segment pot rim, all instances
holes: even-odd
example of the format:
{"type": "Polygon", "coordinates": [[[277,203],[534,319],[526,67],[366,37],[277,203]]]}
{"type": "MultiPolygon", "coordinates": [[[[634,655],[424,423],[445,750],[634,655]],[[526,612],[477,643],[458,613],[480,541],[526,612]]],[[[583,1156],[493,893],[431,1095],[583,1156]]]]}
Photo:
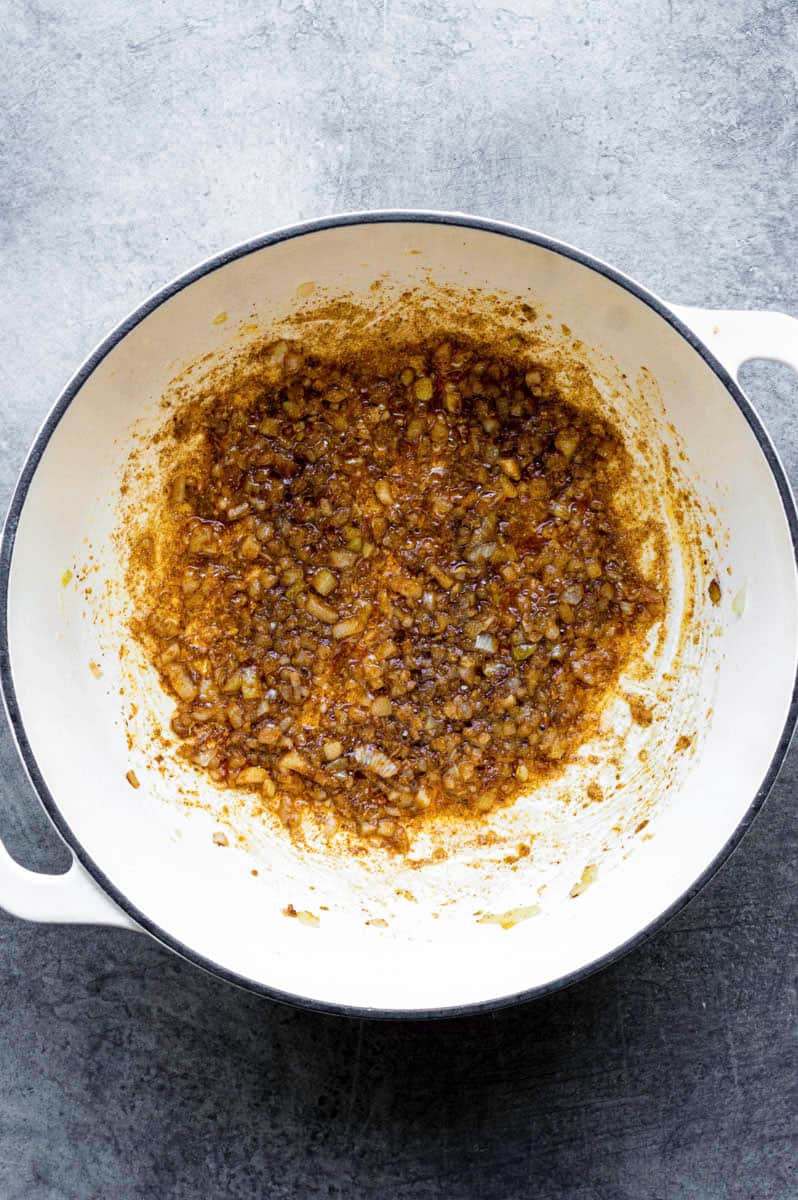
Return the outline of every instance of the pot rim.
{"type": "Polygon", "coordinates": [[[247,991],[280,1002],[331,1015],[398,1020],[440,1019],[492,1012],[550,994],[588,978],[644,944],[701,891],[739,845],[770,792],[787,753],[798,719],[798,666],[789,710],[770,764],[746,812],[729,839],[692,885],[644,928],[606,954],[550,982],[500,997],[434,1008],[393,1009],[341,1004],[296,994],[250,980],[199,953],[148,918],[110,880],[90,856],[64,818],[41,773],[26,733],[12,677],[8,636],[8,610],[10,571],[19,520],[30,486],[44,452],[63,415],[91,375],[117,344],[164,302],[208,274],[254,252],[305,235],[338,227],[387,223],[437,224],[474,229],[527,242],[566,257],[601,275],[633,295],[669,324],[700,356],[723,385],[749,425],[775,479],[790,532],[795,564],[798,569],[798,515],[792,491],[781,461],[760,418],[734,378],[693,331],[678,318],[667,304],[634,280],[608,264],[564,242],[514,224],[456,212],[415,209],[390,209],[346,212],[288,225],[235,245],[204,260],[153,293],[118,324],[87,357],[60,394],[38,432],[19,475],[5,521],[0,548],[0,686],[17,749],[35,793],[59,835],[96,883],[133,921],[165,947],[199,968],[247,991]]]}

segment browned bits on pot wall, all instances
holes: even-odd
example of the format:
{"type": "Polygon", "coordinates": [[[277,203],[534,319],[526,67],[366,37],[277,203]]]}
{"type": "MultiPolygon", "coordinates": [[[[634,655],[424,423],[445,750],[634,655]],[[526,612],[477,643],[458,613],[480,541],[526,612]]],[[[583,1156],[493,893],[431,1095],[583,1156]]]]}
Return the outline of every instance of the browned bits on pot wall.
{"type": "Polygon", "coordinates": [[[480,815],[562,768],[591,730],[603,695],[663,608],[660,592],[638,572],[633,530],[624,527],[612,501],[629,465],[620,435],[607,421],[560,396],[546,371],[462,338],[399,346],[391,369],[364,356],[325,359],[283,342],[262,348],[263,378],[242,387],[234,381],[180,404],[171,425],[173,464],[163,481],[164,506],[148,520],[134,588],[145,603],[133,629],[177,704],[172,723],[184,756],[220,784],[254,791],[291,825],[301,810],[313,810],[331,830],[340,825],[404,850],[411,823],[432,811],[480,815]]]}

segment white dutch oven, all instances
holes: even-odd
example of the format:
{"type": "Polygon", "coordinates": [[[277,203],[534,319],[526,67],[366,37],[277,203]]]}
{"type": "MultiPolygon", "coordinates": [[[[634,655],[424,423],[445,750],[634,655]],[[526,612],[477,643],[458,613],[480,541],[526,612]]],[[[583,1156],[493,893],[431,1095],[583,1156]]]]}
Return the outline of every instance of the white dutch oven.
{"type": "MultiPolygon", "coordinates": [[[[493,1007],[544,993],[585,976],[639,943],[696,893],[734,848],[763,802],[786,752],[796,716],[796,514],[788,483],[767,434],[734,378],[741,362],[770,357],[798,367],[798,320],[771,312],[710,312],[667,305],[615,270],[563,244],[519,228],[459,215],[401,211],[340,216],[281,230],[207,261],[148,300],[105,340],[68,384],[36,439],[13,498],[2,543],[0,661],[5,702],[23,762],[45,810],[75,857],[67,874],[49,877],[25,870],[0,849],[0,904],[19,917],[40,921],[95,923],[146,931],[171,949],[223,978],[266,995],[331,1011],[385,1015],[439,1015],[493,1007]],[[738,603],[725,583],[711,708],[689,768],[663,796],[651,836],[638,841],[577,900],[566,898],[508,929],[478,922],[460,904],[447,911],[436,869],[418,875],[418,905],[406,902],[395,922],[368,924],[370,873],[358,877],[268,839],[251,853],[212,844],[213,813],[183,811],[142,774],[142,788],[133,792],[124,777],[131,764],[113,663],[106,656],[102,683],[87,670],[88,660],[104,653],[74,591],[59,586],[65,568],[80,561],[87,537],[101,558],[110,527],[108,497],[117,497],[131,424],[157,401],[177,364],[213,348],[217,313],[241,320],[263,299],[277,302],[309,278],[335,291],[384,274],[401,283],[420,263],[438,280],[519,294],[531,287],[549,311],[633,380],[644,367],[661,392],[663,425],[676,428],[694,479],[725,532],[720,561],[733,567],[738,603]],[[287,903],[321,914],[318,927],[283,916],[287,903]]],[[[524,901],[510,883],[498,899],[507,908],[524,901]]]]}

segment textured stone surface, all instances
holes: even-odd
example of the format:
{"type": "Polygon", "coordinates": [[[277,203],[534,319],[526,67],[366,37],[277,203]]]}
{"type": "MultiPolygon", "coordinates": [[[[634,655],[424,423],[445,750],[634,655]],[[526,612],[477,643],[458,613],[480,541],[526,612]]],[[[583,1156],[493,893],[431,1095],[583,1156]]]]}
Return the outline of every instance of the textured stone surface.
{"type": "MultiPolygon", "coordinates": [[[[6,0],[2,26],[7,70],[0,81],[1,167],[0,494],[5,502],[30,439],[62,383],[102,334],[152,289],[210,252],[278,224],[346,208],[410,205],[462,209],[515,220],[581,245],[679,302],[798,310],[795,209],[797,28],[795,0],[527,0],[339,0],[246,4],[148,0],[121,6],[94,0],[6,0]]],[[[758,822],[730,863],[668,928],[612,969],[564,994],[493,1017],[426,1026],[348,1022],[284,1009],[235,992],[136,936],[120,932],[28,926],[0,915],[0,1198],[18,1200],[230,1197],[599,1200],[788,1200],[796,1195],[794,1020],[794,791],[798,762],[794,752],[758,822]]],[[[0,738],[0,827],[10,849],[29,866],[55,870],[68,860],[37,807],[4,728],[0,738]]],[[[757,365],[745,375],[794,479],[798,473],[797,382],[785,368],[757,365]]]]}

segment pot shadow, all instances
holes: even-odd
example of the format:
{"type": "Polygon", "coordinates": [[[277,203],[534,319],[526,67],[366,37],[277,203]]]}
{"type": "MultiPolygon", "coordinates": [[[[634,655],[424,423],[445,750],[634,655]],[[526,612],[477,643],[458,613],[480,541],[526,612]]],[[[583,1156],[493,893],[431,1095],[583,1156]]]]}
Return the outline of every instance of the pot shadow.
{"type": "Polygon", "coordinates": [[[792,823],[794,750],[766,811],[734,857],[734,862],[656,936],[614,965],[565,991],[494,1014],[432,1022],[387,1022],[324,1016],[267,1002],[208,976],[142,936],[115,930],[33,926],[0,917],[5,972],[0,1074],[6,1081],[0,1159],[13,1148],[15,1195],[158,1197],[364,1197],[376,1200],[508,1200],[528,1196],[582,1200],[659,1200],[668,1195],[766,1195],[787,1196],[794,1113],[786,1048],[791,1023],[789,962],[781,932],[791,923],[792,864],[784,849],[792,823]]]}
{"type": "Polygon", "coordinates": [[[691,905],[689,925],[676,922],[622,961],[564,992],[493,1014],[431,1022],[388,1022],[325,1016],[264,1001],[204,975],[148,942],[103,932],[118,956],[121,942],[133,943],[133,958],[93,977],[88,1006],[105,1014],[86,1049],[87,1088],[107,1096],[107,1114],[122,1109],[148,1150],[138,1166],[140,1182],[164,1195],[197,1196],[210,1178],[220,1195],[263,1196],[267,1183],[277,1196],[472,1199],[503,1200],[515,1196],[640,1199],[659,1196],[662,1168],[726,1177],[728,1153],[745,1144],[746,1086],[741,1083],[734,1017],[703,1000],[723,966],[723,935],[694,944],[703,897],[691,905]]]}
{"type": "MultiPolygon", "coordinates": [[[[169,1056],[158,1072],[160,1087],[150,1098],[160,1151],[157,1178],[163,1186],[164,1173],[198,1188],[201,1182],[190,1162],[212,1159],[211,1178],[229,1188],[245,1160],[260,1182],[282,1180],[286,1195],[405,1197],[432,1196],[497,1198],[525,1194],[526,1184],[576,1178],[586,1169],[588,1107],[602,1120],[602,1106],[613,1106],[634,1079],[639,1047],[629,1048],[631,990],[625,987],[623,971],[612,970],[564,993],[494,1014],[432,1022],[392,1022],[331,1017],[279,1006],[233,990],[169,959],[153,967],[150,1002],[158,1024],[157,1053],[169,1056]],[[191,1132],[176,1126],[175,1113],[190,1114],[191,1132]]],[[[113,1038],[95,1042],[92,1055],[108,1062],[113,1038]]],[[[93,983],[99,994],[121,985],[117,975],[93,983]]]]}

